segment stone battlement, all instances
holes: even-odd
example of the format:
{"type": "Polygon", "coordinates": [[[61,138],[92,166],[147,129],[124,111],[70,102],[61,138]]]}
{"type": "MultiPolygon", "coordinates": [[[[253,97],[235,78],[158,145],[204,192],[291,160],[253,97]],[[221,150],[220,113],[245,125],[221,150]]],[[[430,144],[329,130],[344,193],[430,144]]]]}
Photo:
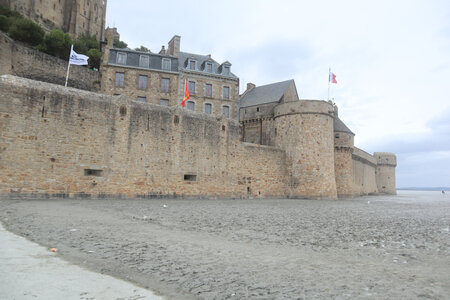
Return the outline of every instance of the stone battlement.
{"type": "Polygon", "coordinates": [[[383,192],[391,192],[393,181],[382,174],[386,168],[380,171],[380,180],[375,178],[376,158],[356,148],[355,152],[335,151],[333,124],[333,107],[329,102],[312,100],[282,103],[275,107],[277,117],[271,122],[274,132],[273,145],[258,145],[242,141],[242,126],[235,120],[193,112],[179,107],[168,107],[134,101],[121,96],[109,96],[3,74],[0,78],[0,193],[79,195],[113,195],[131,197],[165,197],[252,198],[263,197],[320,198],[335,199],[339,195],[349,196],[378,192],[377,183],[385,179],[383,192]],[[352,160],[352,155],[363,159],[352,160]]]}

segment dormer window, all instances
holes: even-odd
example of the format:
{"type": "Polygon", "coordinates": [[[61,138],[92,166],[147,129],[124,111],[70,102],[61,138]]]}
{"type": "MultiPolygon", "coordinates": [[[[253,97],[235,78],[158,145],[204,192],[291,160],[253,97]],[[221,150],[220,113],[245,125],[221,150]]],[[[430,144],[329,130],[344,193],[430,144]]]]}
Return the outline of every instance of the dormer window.
{"type": "Polygon", "coordinates": [[[196,64],[198,63],[194,60],[190,60],[189,63],[189,69],[192,70],[196,70],[197,68],[196,64]]]}
{"type": "Polygon", "coordinates": [[[117,58],[116,62],[119,64],[121,64],[125,65],[126,63],[127,57],[126,53],[120,52],[118,53],[117,54],[117,58]]]}
{"type": "Polygon", "coordinates": [[[162,69],[165,70],[169,70],[170,72],[171,68],[171,60],[167,58],[163,58],[162,61],[162,69]]]}
{"type": "Polygon", "coordinates": [[[206,72],[211,73],[212,73],[212,69],[213,65],[211,62],[207,62],[206,65],[206,72]]]}
{"type": "Polygon", "coordinates": [[[149,56],[145,55],[140,55],[139,63],[139,67],[148,68],[149,68],[149,56]]]}
{"type": "Polygon", "coordinates": [[[223,72],[222,70],[223,75],[229,76],[230,74],[230,66],[224,66],[223,68],[223,72]]]}

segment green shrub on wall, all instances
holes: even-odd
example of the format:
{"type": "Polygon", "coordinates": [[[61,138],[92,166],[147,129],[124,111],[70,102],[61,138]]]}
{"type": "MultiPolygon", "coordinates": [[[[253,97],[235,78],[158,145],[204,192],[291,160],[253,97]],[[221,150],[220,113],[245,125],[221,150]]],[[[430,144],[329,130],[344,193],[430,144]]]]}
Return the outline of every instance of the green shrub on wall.
{"type": "Polygon", "coordinates": [[[84,35],[80,35],[74,43],[74,51],[78,53],[86,54],[90,49],[99,49],[99,43],[95,35],[89,36],[91,35],[86,35],[82,34],[84,35]]]}
{"type": "Polygon", "coordinates": [[[42,51],[48,54],[58,57],[62,59],[68,60],[70,53],[70,49],[72,44],[72,40],[69,34],[65,33],[60,30],[52,30],[50,33],[46,34],[43,41],[41,45],[39,45],[38,50],[42,51]]]}
{"type": "Polygon", "coordinates": [[[124,42],[119,40],[120,39],[114,39],[114,47],[119,48],[127,48],[128,44],[124,42]]]}
{"type": "Polygon", "coordinates": [[[88,62],[90,67],[99,69],[100,65],[101,56],[101,52],[97,49],[90,49],[87,53],[87,55],[89,58],[88,62]]]}
{"type": "Polygon", "coordinates": [[[0,30],[6,32],[8,31],[10,26],[10,22],[9,18],[3,15],[0,15],[0,30]]]}
{"type": "Polygon", "coordinates": [[[12,23],[10,27],[8,32],[11,38],[15,40],[21,41],[29,44],[33,46],[39,45],[43,40],[45,33],[41,26],[40,26],[31,20],[27,19],[15,19],[14,23],[12,23]]]}

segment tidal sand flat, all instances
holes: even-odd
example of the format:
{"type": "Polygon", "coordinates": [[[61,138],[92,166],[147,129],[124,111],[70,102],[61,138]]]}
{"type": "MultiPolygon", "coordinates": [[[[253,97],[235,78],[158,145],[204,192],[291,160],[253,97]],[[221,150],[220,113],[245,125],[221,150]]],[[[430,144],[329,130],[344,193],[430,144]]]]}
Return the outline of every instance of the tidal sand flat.
{"type": "Polygon", "coordinates": [[[8,230],[47,247],[56,247],[60,257],[91,270],[121,278],[152,290],[170,299],[300,299],[323,298],[347,299],[362,298],[443,299],[450,295],[450,195],[437,192],[416,192],[402,191],[396,196],[372,196],[330,201],[322,200],[267,199],[243,200],[115,199],[36,199],[8,196],[0,199],[0,220],[8,230]]]}

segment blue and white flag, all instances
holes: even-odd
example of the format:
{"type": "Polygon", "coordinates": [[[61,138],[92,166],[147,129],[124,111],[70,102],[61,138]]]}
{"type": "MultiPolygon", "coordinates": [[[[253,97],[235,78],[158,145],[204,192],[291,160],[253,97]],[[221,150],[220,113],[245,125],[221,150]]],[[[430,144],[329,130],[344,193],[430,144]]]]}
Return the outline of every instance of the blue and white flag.
{"type": "Polygon", "coordinates": [[[72,46],[69,60],[69,64],[78,65],[88,65],[88,56],[80,54],[78,54],[73,50],[73,46],[72,46]]]}

